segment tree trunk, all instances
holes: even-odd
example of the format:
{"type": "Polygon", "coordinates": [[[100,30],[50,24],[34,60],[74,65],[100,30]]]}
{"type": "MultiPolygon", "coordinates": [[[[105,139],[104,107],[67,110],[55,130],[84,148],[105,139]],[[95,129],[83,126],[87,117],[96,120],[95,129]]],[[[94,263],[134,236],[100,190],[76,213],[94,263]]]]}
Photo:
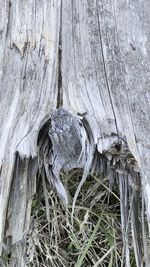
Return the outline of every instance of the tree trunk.
{"type": "MultiPolygon", "coordinates": [[[[149,29],[150,20],[149,16],[150,10],[150,1],[135,1],[131,3],[124,1],[76,0],[72,1],[66,0],[21,1],[17,0],[8,1],[0,0],[1,5],[0,28],[0,76],[1,80],[0,93],[0,108],[1,112],[0,123],[0,228],[1,251],[13,247],[13,256],[11,260],[11,266],[25,266],[25,254],[26,234],[29,228],[32,198],[36,190],[36,175],[38,167],[38,160],[37,139],[40,128],[49,116],[50,112],[61,106],[71,112],[72,116],[78,115],[85,117],[92,132],[97,151],[102,155],[109,153],[113,159],[112,147],[120,142],[115,140],[123,140],[127,147],[127,153],[133,155],[139,170],[130,172],[130,183],[136,177],[135,173],[140,173],[143,194],[145,201],[147,218],[150,230],[150,107],[149,89],[150,83],[149,77],[150,73],[149,69],[150,55],[149,44],[150,40],[149,29]]],[[[143,266],[140,250],[135,232],[136,225],[135,218],[138,195],[138,191],[133,198],[133,210],[136,209],[132,214],[132,226],[137,266],[143,266]]],[[[123,174],[118,174],[120,182],[120,192],[122,203],[125,203],[124,192],[126,185],[126,178],[123,178],[123,174]]],[[[125,210],[122,206],[122,225],[127,224],[125,210]]],[[[127,266],[130,266],[128,255],[128,248],[126,248],[127,266]]],[[[149,266],[145,248],[145,255],[147,267],[149,266]]],[[[139,183],[138,178],[135,183],[139,183]]]]}
{"type": "Polygon", "coordinates": [[[36,167],[37,147],[36,142],[39,128],[44,117],[49,113],[51,109],[55,109],[57,105],[58,85],[58,54],[59,40],[60,18],[60,1],[19,1],[5,1],[1,0],[1,27],[0,31],[2,40],[0,44],[1,45],[0,64],[1,84],[0,88],[1,100],[0,106],[1,114],[0,123],[1,127],[0,136],[0,145],[1,149],[0,162],[1,177],[0,212],[0,239],[3,243],[7,237],[8,246],[16,245],[14,253],[14,263],[10,266],[24,266],[24,254],[25,235],[29,227],[30,214],[32,197],[35,192],[35,176],[37,171],[36,167]]]}

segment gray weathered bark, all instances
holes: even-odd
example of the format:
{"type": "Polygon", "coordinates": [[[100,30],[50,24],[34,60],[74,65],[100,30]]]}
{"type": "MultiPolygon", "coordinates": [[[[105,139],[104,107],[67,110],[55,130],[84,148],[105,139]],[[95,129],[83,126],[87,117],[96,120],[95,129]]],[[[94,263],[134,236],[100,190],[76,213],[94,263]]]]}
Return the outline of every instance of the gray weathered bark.
{"type": "MultiPolygon", "coordinates": [[[[38,164],[37,136],[45,118],[49,118],[50,111],[62,106],[74,115],[80,114],[81,118],[85,116],[92,131],[95,143],[99,152],[108,156],[108,161],[115,158],[112,148],[122,140],[121,145],[124,153],[132,154],[138,165],[138,170],[134,168],[128,175],[122,170],[118,171],[122,204],[127,202],[124,192],[128,189],[126,182],[127,176],[131,184],[138,183],[139,178],[137,174],[140,169],[143,195],[145,200],[147,217],[150,231],[150,106],[149,90],[150,84],[150,72],[149,68],[150,56],[149,45],[150,41],[149,28],[150,20],[149,16],[150,10],[150,4],[149,0],[127,2],[129,1],[76,0],[36,1],[31,0],[25,1],[14,0],[10,1],[0,0],[1,11],[0,22],[0,108],[1,113],[0,120],[0,233],[1,250],[13,246],[13,253],[18,256],[11,260],[13,266],[24,266],[25,240],[29,225],[32,198],[36,189],[36,175],[38,164]]],[[[143,260],[141,256],[136,234],[138,230],[134,218],[137,211],[136,205],[138,200],[138,192],[130,196],[134,204],[131,210],[133,236],[137,266],[143,266],[143,260]]],[[[123,228],[127,223],[127,211],[122,207],[122,218],[123,228]]],[[[127,266],[131,266],[128,256],[128,246],[125,250],[127,261],[127,266]]],[[[148,267],[148,260],[145,247],[144,251],[146,263],[148,267]]],[[[127,240],[126,233],[123,238],[127,240]]]]}

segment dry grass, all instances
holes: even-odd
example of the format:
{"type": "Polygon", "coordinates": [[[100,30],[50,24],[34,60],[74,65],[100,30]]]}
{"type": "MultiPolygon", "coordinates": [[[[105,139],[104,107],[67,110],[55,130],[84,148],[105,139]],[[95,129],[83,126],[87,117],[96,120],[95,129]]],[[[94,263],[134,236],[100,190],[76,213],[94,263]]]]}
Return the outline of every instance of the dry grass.
{"type": "MultiPolygon", "coordinates": [[[[53,267],[60,266],[69,267],[92,266],[117,267],[121,266],[123,249],[121,229],[120,204],[118,189],[117,184],[113,189],[113,193],[109,187],[109,182],[107,177],[98,177],[93,175],[89,176],[81,191],[76,204],[73,220],[73,226],[71,222],[71,205],[81,174],[79,170],[74,170],[66,176],[62,177],[66,186],[70,200],[70,205],[66,209],[63,205],[52,188],[47,189],[44,181],[39,184],[39,188],[36,195],[33,200],[31,222],[31,229],[28,236],[27,259],[26,257],[27,266],[53,267]]],[[[131,243],[131,255],[132,267],[136,266],[133,254],[133,249],[131,243]]]]}

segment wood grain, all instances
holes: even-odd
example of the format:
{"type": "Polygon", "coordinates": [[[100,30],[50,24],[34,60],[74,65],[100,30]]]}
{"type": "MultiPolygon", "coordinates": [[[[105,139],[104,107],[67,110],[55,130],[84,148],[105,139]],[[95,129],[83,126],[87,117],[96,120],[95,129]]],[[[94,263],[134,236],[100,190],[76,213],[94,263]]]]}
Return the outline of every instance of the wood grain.
{"type": "MultiPolygon", "coordinates": [[[[38,1],[32,0],[23,1],[17,0],[0,0],[0,58],[0,201],[0,239],[1,243],[10,236],[10,245],[16,244],[23,239],[25,232],[28,232],[32,197],[36,189],[37,151],[37,138],[39,130],[45,118],[49,118],[49,112],[55,109],[61,105],[73,114],[86,114],[86,118],[93,132],[94,142],[99,152],[111,154],[111,150],[115,142],[121,138],[126,140],[128,149],[135,159],[140,170],[142,186],[146,207],[149,226],[150,231],[150,105],[150,71],[149,67],[150,55],[149,45],[150,41],[149,27],[150,23],[150,2],[146,0],[137,1],[89,0],[49,0],[38,1]]],[[[20,254],[11,265],[24,266],[24,248],[21,242],[20,249],[20,254]]],[[[138,255],[136,254],[137,266],[142,266],[138,255]]],[[[127,255],[128,265],[130,266],[129,259],[127,255]]],[[[119,185],[121,191],[123,183],[119,185]]]]}
{"type": "MultiPolygon", "coordinates": [[[[49,114],[50,110],[55,108],[57,104],[57,100],[58,88],[57,90],[59,33],[60,25],[60,1],[34,1],[30,0],[26,1],[15,0],[11,1],[5,1],[1,0],[0,3],[2,13],[0,17],[1,21],[0,26],[0,33],[1,37],[0,48],[0,74],[1,79],[0,86],[0,146],[1,150],[0,157],[0,240],[2,243],[5,231],[5,238],[8,234],[11,238],[11,245],[15,244],[23,239],[24,234],[28,228],[30,216],[31,204],[31,198],[35,190],[35,171],[31,171],[30,164],[35,163],[35,158],[37,155],[37,137],[41,122],[46,115],[49,114]],[[7,228],[6,225],[6,211],[7,213],[7,228]]],[[[18,266],[25,266],[18,263],[18,266]]],[[[16,265],[13,262],[11,266],[16,265]]]]}

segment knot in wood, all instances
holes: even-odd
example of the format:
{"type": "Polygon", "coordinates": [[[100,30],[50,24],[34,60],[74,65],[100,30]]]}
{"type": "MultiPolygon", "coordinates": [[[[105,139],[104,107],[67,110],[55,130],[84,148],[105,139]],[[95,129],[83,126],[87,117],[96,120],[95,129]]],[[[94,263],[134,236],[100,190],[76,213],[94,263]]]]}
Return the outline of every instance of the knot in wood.
{"type": "Polygon", "coordinates": [[[85,140],[84,140],[86,135],[84,127],[80,119],[79,119],[66,110],[62,108],[60,108],[51,113],[51,125],[49,131],[49,135],[52,143],[52,147],[54,155],[57,157],[57,161],[63,170],[69,170],[73,168],[77,168],[82,167],[83,163],[81,163],[83,159],[82,151],[86,148],[82,146],[85,146],[85,140]]]}

